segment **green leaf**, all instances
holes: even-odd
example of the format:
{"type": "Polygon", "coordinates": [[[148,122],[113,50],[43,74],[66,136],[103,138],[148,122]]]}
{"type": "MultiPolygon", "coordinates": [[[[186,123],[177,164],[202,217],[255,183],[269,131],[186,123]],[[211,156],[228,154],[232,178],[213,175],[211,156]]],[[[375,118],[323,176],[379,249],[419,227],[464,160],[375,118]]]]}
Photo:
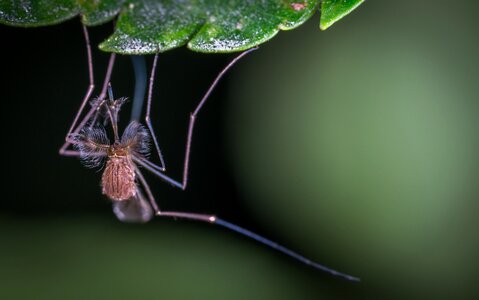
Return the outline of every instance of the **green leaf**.
{"type": "MultiPolygon", "coordinates": [[[[318,8],[321,0],[1,0],[0,5],[0,23],[16,26],[41,26],[57,24],[81,14],[83,24],[92,26],[108,22],[119,15],[115,33],[100,45],[101,50],[125,54],[145,54],[165,51],[185,45],[192,50],[202,52],[232,52],[244,50],[256,46],[269,40],[281,30],[289,30],[298,27],[311,17],[318,8]]],[[[322,4],[321,29],[325,29],[357,7],[363,0],[325,0],[322,4]]]]}
{"type": "Polygon", "coordinates": [[[321,10],[320,29],[325,30],[351,12],[364,2],[364,0],[323,0],[321,6],[321,10]]]}
{"type": "Polygon", "coordinates": [[[127,0],[78,0],[79,4],[82,8],[81,14],[82,16],[82,22],[86,25],[93,26],[105,23],[111,20],[120,12],[121,8],[126,1],[127,0]]]}
{"type": "Polygon", "coordinates": [[[244,50],[260,44],[270,39],[281,29],[286,30],[294,28],[302,24],[312,15],[319,4],[319,0],[306,0],[299,9],[292,0],[283,1],[273,0],[260,1],[256,0],[169,0],[163,1],[145,0],[132,3],[121,12],[117,25],[117,29],[113,35],[100,45],[101,50],[130,54],[140,54],[161,52],[187,44],[188,48],[202,52],[228,52],[244,50]]]}
{"type": "Polygon", "coordinates": [[[73,0],[3,0],[0,3],[0,23],[8,25],[24,27],[36,27],[60,23],[74,17],[79,13],[80,9],[77,2],[73,0]]]}

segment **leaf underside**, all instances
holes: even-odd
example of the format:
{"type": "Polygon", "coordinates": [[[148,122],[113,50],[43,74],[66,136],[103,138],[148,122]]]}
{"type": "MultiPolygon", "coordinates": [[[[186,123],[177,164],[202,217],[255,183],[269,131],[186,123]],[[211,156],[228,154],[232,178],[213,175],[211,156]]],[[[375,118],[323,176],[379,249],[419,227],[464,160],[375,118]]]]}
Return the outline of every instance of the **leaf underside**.
{"type": "Polygon", "coordinates": [[[321,5],[320,28],[324,30],[356,8],[365,0],[193,0],[1,0],[0,5],[0,23],[13,26],[34,27],[57,24],[79,15],[86,26],[95,26],[112,20],[118,15],[115,32],[99,46],[104,51],[126,54],[147,54],[165,51],[186,45],[191,50],[210,53],[242,51],[258,45],[270,39],[281,30],[291,30],[301,25],[312,16],[321,5]]]}

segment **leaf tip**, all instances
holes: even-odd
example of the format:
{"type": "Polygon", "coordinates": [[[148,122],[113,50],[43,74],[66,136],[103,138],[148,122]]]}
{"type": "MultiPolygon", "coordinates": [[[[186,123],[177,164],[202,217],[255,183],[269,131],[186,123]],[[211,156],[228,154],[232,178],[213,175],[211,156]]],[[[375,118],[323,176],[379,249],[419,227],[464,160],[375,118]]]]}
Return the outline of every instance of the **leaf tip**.
{"type": "Polygon", "coordinates": [[[338,4],[339,1],[332,0],[334,1],[323,1],[321,5],[320,29],[324,31],[330,27],[335,23],[343,18],[349,14],[366,0],[348,0],[338,4]]]}

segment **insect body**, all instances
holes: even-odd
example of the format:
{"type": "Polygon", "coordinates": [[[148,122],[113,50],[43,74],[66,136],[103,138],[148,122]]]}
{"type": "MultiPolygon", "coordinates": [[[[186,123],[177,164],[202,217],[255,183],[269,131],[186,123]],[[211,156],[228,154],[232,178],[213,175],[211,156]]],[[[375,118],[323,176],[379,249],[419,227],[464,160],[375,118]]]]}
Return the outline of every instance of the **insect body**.
{"type": "MultiPolygon", "coordinates": [[[[123,137],[121,141],[116,141],[111,145],[108,144],[105,131],[99,128],[91,129],[85,128],[79,134],[69,136],[74,142],[74,147],[80,151],[80,158],[90,166],[95,166],[99,165],[100,161],[95,165],[89,164],[94,158],[88,156],[93,155],[107,158],[106,165],[103,172],[102,179],[102,190],[104,194],[114,201],[120,201],[127,200],[136,195],[136,184],[135,167],[131,157],[133,155],[142,155],[134,150],[137,146],[138,141],[134,140],[130,141],[123,137]]],[[[125,136],[133,130],[146,130],[136,122],[132,122],[127,128],[125,132],[125,136]]]]}
{"type": "Polygon", "coordinates": [[[125,99],[114,100],[111,86],[107,86],[110,99],[93,102],[99,102],[99,108],[106,107],[108,120],[110,120],[114,134],[114,142],[110,144],[105,128],[98,122],[86,126],[77,133],[70,134],[68,138],[78,152],[80,158],[87,167],[99,167],[105,164],[101,181],[102,191],[113,203],[113,209],[119,220],[130,222],[148,222],[154,215],[154,211],[144,199],[138,186],[138,174],[139,170],[133,159],[146,159],[150,151],[149,147],[151,138],[145,127],[136,121],[132,121],[126,128],[120,139],[117,126],[118,113],[125,99]]]}
{"type": "Polygon", "coordinates": [[[118,116],[121,106],[126,102],[124,98],[114,99],[111,86],[109,82],[115,56],[112,54],[100,97],[94,102],[91,109],[80,122],[80,116],[85,108],[94,87],[93,82],[91,55],[86,28],[84,28],[85,37],[87,42],[90,76],[90,85],[87,93],[67,135],[65,144],[60,148],[60,154],[68,156],[79,156],[85,165],[89,167],[99,167],[104,165],[104,169],[101,182],[102,186],[102,192],[112,201],[114,214],[122,221],[129,222],[147,222],[155,216],[179,218],[205,222],[218,225],[241,234],[262,243],[312,267],[349,280],[358,281],[358,278],[336,271],[310,260],[305,257],[255,233],[211,215],[174,211],[161,211],[139,167],[149,171],[163,180],[178,188],[185,189],[188,181],[188,172],[191,144],[196,117],[214,88],[225,73],[241,58],[255,49],[248,50],[240,54],[222,70],[199,103],[190,115],[187,136],[182,180],[178,181],[165,174],[165,164],[151,124],[150,113],[154,76],[158,55],[155,55],[150,81],[145,121],[146,127],[135,121],[131,121],[120,137],[118,126],[118,116]],[[148,159],[152,142],[160,160],[160,165],[156,165],[148,159]],[[105,124],[110,122],[114,137],[112,144],[101,121],[105,124]],[[72,143],[74,147],[74,151],[67,149],[72,143]],[[108,90],[108,99],[103,98],[108,90]]]}
{"type": "Polygon", "coordinates": [[[108,155],[108,159],[102,178],[102,192],[107,196],[114,201],[122,201],[127,200],[136,195],[136,190],[135,175],[133,163],[128,156],[128,149],[120,148],[124,145],[113,145],[109,148],[108,155]]]}

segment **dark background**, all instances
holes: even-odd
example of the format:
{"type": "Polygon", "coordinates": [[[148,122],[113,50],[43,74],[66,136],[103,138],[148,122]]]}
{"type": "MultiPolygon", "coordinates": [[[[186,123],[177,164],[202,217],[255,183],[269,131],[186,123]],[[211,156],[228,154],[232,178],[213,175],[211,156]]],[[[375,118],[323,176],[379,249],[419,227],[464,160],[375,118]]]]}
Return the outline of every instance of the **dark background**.
{"type": "MultiPolygon", "coordinates": [[[[88,85],[85,45],[78,18],[56,26],[24,29],[0,26],[3,169],[3,195],[0,200],[0,297],[7,299],[129,299],[475,299],[478,290],[477,179],[479,142],[477,136],[478,55],[477,4],[473,1],[410,1],[369,1],[325,33],[318,30],[318,15],[293,32],[283,32],[237,64],[219,85],[198,118],[193,147],[189,187],[184,193],[151,176],[147,178],[162,209],[212,213],[258,232],[320,262],[363,279],[360,284],[347,282],[314,270],[243,237],[212,225],[183,221],[156,219],[145,225],[122,224],[115,219],[109,201],[100,193],[100,172],[83,167],[77,159],[58,156],[58,150],[88,85]]],[[[218,73],[235,55],[198,54],[182,48],[159,55],[152,120],[171,176],[180,179],[188,115],[218,73]]],[[[112,78],[115,95],[132,97],[135,82],[129,57],[119,55],[112,78]]],[[[111,33],[111,23],[90,29],[98,96],[108,57],[94,46],[111,33]]],[[[130,113],[126,106],[122,121],[126,122],[130,113]]],[[[151,68],[152,56],[147,56],[147,65],[151,68]]]]}
{"type": "MultiPolygon", "coordinates": [[[[98,180],[91,170],[70,173],[64,168],[77,165],[76,159],[60,158],[50,150],[60,145],[73,119],[88,85],[88,79],[85,44],[78,20],[72,20],[59,26],[23,29],[2,26],[2,37],[16,46],[3,48],[3,78],[5,97],[11,99],[23,99],[9,102],[5,109],[8,113],[5,128],[12,126],[10,139],[13,144],[28,146],[16,148],[15,153],[23,157],[14,164],[12,178],[19,178],[21,172],[31,188],[16,190],[17,196],[25,201],[3,202],[2,206],[22,214],[29,213],[67,212],[74,213],[89,211],[101,212],[108,203],[89,196],[90,192],[98,188],[98,180]],[[57,174],[69,174],[64,183],[59,184],[57,174]],[[49,198],[48,204],[37,199],[38,195],[49,198]],[[44,176],[38,176],[44,170],[44,176]],[[81,198],[90,200],[77,201],[81,198]],[[77,209],[71,210],[72,204],[77,209]]],[[[161,55],[159,59],[152,119],[159,136],[172,177],[181,178],[183,153],[189,114],[218,73],[235,55],[201,55],[182,48],[161,55]]],[[[217,186],[231,191],[230,198],[235,198],[231,180],[224,166],[220,126],[223,119],[221,112],[224,105],[226,79],[212,97],[211,102],[216,102],[200,116],[203,122],[198,122],[198,132],[204,132],[204,136],[211,136],[211,140],[195,139],[195,159],[198,166],[191,171],[197,173],[198,181],[205,179],[217,182],[217,186]],[[208,155],[216,159],[200,159],[208,155]],[[201,176],[206,171],[209,175],[201,176]]],[[[112,78],[115,96],[132,98],[134,90],[134,74],[129,56],[118,55],[112,78]]],[[[109,55],[96,49],[96,45],[112,32],[112,23],[90,29],[93,49],[96,89],[93,95],[98,95],[101,89],[109,55]]],[[[161,198],[182,197],[179,203],[187,201],[191,196],[166,187],[161,198]]],[[[191,187],[205,199],[218,197],[201,188],[204,184],[192,180],[191,187]]],[[[129,105],[125,105],[121,116],[124,126],[130,117],[129,105]]],[[[197,201],[192,202],[192,210],[214,204],[210,203],[196,205],[197,201]]],[[[154,56],[147,56],[148,77],[154,56]]]]}

